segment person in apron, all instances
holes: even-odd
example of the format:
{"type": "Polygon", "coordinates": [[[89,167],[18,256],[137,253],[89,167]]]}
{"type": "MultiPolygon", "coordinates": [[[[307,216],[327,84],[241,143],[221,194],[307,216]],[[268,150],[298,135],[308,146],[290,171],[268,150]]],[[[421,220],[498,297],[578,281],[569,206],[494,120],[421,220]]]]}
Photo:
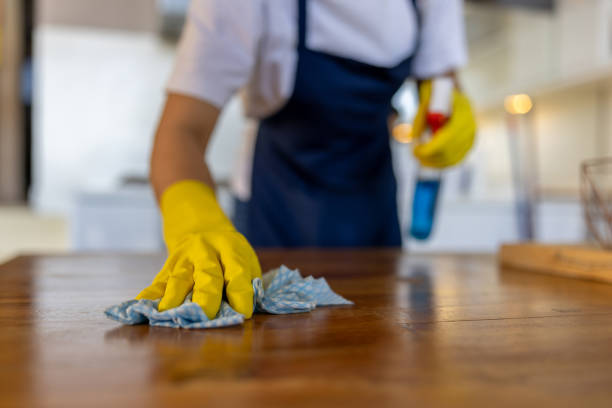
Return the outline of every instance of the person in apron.
{"type": "MultiPolygon", "coordinates": [[[[249,199],[238,202],[234,225],[225,215],[215,200],[212,179],[201,159],[223,102],[211,103],[217,83],[212,79],[200,88],[184,81],[197,64],[182,64],[183,77],[175,72],[166,105],[156,137],[152,158],[151,180],[160,203],[164,227],[164,237],[169,253],[168,260],[151,285],[140,293],[138,298],[161,299],[159,310],[177,307],[193,289],[193,301],[201,305],[209,318],[216,316],[224,289],[231,306],[248,318],[253,310],[251,280],[262,275],[253,247],[396,247],[402,245],[397,210],[396,185],[390,153],[388,119],[392,112],[391,99],[405,80],[413,74],[417,48],[390,67],[309,47],[307,39],[313,20],[308,16],[313,7],[339,7],[326,0],[283,0],[296,2],[296,37],[295,67],[291,94],[276,110],[261,117],[254,144],[249,199]]],[[[222,0],[200,0],[210,6],[195,22],[188,23],[183,36],[188,38],[198,31],[200,39],[213,36],[214,27],[219,26],[217,41],[205,45],[209,50],[224,46],[232,54],[232,34],[239,41],[251,42],[249,27],[257,17],[240,20],[243,25],[213,24],[234,17],[240,10],[221,5],[222,0]]],[[[432,6],[421,16],[416,0],[387,0],[382,2],[414,13],[415,37],[450,27],[436,26],[431,20],[437,11],[452,9],[460,13],[460,0],[429,0],[439,5],[432,6]],[[418,29],[421,17],[430,23],[418,29]]],[[[459,139],[466,152],[473,141],[473,116],[466,99],[457,90],[453,116],[448,125],[455,150],[459,139]]],[[[210,75],[221,81],[239,65],[219,63],[210,75]]],[[[184,40],[179,48],[179,57],[198,48],[184,40]]],[[[267,44],[262,41],[252,46],[254,52],[267,44]]],[[[432,157],[444,157],[443,151],[433,151],[432,157]]],[[[265,7],[267,0],[249,0],[265,7]]],[[[345,2],[348,17],[352,11],[350,2],[345,2]]],[[[198,13],[196,0],[190,12],[198,13]]]]}

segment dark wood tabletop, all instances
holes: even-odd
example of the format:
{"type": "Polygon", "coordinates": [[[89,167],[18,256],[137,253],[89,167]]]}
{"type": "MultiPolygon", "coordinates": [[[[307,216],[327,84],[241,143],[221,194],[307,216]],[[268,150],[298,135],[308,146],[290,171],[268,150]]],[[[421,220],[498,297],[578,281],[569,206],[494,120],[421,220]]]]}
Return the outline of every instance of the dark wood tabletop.
{"type": "Polygon", "coordinates": [[[164,261],[163,255],[111,255],[22,256],[0,266],[0,406],[106,406],[110,407],[199,406],[355,406],[551,406],[612,406],[612,285],[499,269],[493,256],[416,256],[391,250],[324,251],[260,251],[263,270],[283,264],[300,268],[304,275],[325,276],[334,290],[355,302],[354,306],[329,307],[298,315],[256,315],[243,326],[195,331],[143,326],[122,326],[104,317],[104,308],[132,297],[148,284],[164,261]]]}

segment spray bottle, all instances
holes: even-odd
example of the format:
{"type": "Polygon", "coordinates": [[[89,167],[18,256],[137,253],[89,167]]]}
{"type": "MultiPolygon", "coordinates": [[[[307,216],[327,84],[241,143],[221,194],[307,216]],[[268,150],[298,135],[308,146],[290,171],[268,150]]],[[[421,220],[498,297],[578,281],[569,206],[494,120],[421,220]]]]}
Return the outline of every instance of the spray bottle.
{"type": "MultiPolygon", "coordinates": [[[[436,169],[419,166],[414,191],[410,232],[411,236],[420,240],[426,240],[430,235],[433,227],[439,192],[442,179],[442,171],[436,169]]],[[[435,136],[436,132],[444,125],[450,116],[454,86],[453,78],[441,77],[432,81],[431,97],[426,118],[427,128],[421,138],[422,142],[426,142],[435,136]]]]}

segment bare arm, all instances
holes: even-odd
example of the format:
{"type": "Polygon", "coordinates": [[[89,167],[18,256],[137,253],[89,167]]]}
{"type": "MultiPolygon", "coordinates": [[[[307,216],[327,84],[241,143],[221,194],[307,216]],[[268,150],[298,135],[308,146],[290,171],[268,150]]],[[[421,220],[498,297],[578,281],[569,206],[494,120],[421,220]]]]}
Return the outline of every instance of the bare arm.
{"type": "Polygon", "coordinates": [[[204,161],[204,156],[209,140],[218,118],[220,112],[218,108],[206,102],[187,96],[170,93],[167,98],[161,119],[156,134],[151,159],[150,180],[158,201],[166,188],[178,181],[187,179],[200,180],[214,189],[214,184],[207,165],[204,161]]]}
{"type": "MultiPolygon", "coordinates": [[[[450,77],[453,81],[457,90],[461,91],[462,89],[460,85],[459,78],[456,71],[452,70],[454,71],[449,71],[441,75],[437,76],[438,77],[450,77]]],[[[420,87],[421,83],[426,80],[431,79],[435,79],[433,78],[424,78],[426,79],[420,78],[416,78],[416,82],[418,87],[420,87]]]]}

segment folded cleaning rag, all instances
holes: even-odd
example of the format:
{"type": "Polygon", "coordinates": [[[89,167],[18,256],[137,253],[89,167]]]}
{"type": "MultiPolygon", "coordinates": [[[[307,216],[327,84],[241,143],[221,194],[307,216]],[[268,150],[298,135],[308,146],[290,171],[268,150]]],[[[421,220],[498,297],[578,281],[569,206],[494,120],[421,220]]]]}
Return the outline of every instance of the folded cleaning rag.
{"type": "MultiPolygon", "coordinates": [[[[265,312],[275,314],[284,314],[308,312],[319,306],[336,305],[347,305],[354,304],[332,291],[324,278],[302,277],[298,270],[292,270],[283,265],[264,274],[262,278],[256,278],[252,281],[254,293],[254,311],[259,312],[265,312]]],[[[142,324],[148,322],[152,326],[194,329],[223,327],[244,323],[244,316],[233,310],[229,304],[224,300],[217,315],[213,320],[209,319],[198,304],[192,302],[190,293],[183,303],[178,307],[162,312],[157,311],[159,300],[130,300],[108,308],[105,312],[108,318],[130,325],[142,324]]]]}

